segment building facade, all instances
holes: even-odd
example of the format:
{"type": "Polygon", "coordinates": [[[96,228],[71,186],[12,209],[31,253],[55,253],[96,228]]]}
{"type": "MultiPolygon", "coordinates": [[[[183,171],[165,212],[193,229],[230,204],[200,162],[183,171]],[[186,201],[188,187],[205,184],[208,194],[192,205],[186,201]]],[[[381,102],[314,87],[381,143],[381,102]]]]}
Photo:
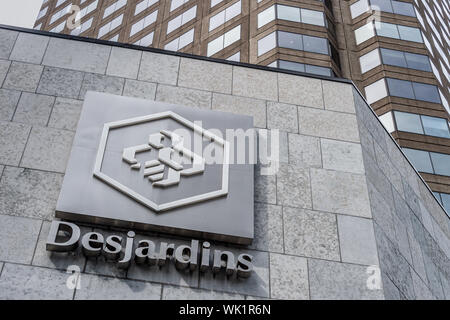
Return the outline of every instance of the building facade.
{"type": "MultiPolygon", "coordinates": [[[[402,152],[355,86],[348,80],[314,76],[202,58],[140,48],[127,48],[117,43],[95,43],[62,35],[1,27],[0,35],[0,299],[349,299],[450,299],[450,220],[430,189],[402,152]],[[254,231],[252,245],[240,245],[209,239],[208,234],[198,240],[211,242],[214,248],[228,251],[236,257],[244,253],[252,256],[253,269],[250,277],[243,279],[199,269],[179,271],[172,262],[157,266],[138,264],[137,255],[127,269],[118,268],[111,254],[84,256],[81,243],[74,252],[48,252],[52,223],[59,221],[55,216],[56,204],[68,172],[66,163],[78,163],[71,149],[79,147],[78,141],[95,144],[101,133],[88,140],[79,130],[89,117],[80,116],[87,105],[84,97],[103,94],[113,101],[129,101],[131,105],[137,103],[148,107],[148,114],[154,114],[153,101],[171,108],[181,105],[190,110],[210,110],[250,116],[259,132],[270,134],[278,129],[280,142],[278,170],[262,176],[260,164],[254,167],[254,192],[245,199],[254,201],[254,231]]],[[[156,231],[148,232],[91,222],[77,222],[83,236],[92,232],[129,238],[136,232],[135,239],[151,239],[162,250],[162,244],[189,245],[192,239],[156,231]]],[[[123,197],[117,190],[98,184],[102,191],[117,197],[123,197]]],[[[72,201],[83,206],[85,198],[79,193],[72,193],[72,201]]],[[[112,103],[91,103],[90,109],[112,107],[112,103]]],[[[131,213],[137,204],[130,202],[123,210],[131,213]]],[[[97,213],[109,214],[106,202],[97,213]]],[[[164,254],[163,259],[173,260],[175,256],[164,254]]]]}
{"type": "Polygon", "coordinates": [[[35,24],[36,29],[132,44],[296,71],[351,79],[365,96],[377,114],[430,186],[441,203],[450,210],[450,176],[449,83],[450,79],[449,22],[450,9],[447,1],[409,0],[313,0],[291,1],[257,0],[210,0],[206,1],[186,0],[66,0],[45,0],[35,24]],[[73,10],[72,5],[78,6],[79,10],[73,10]]]}

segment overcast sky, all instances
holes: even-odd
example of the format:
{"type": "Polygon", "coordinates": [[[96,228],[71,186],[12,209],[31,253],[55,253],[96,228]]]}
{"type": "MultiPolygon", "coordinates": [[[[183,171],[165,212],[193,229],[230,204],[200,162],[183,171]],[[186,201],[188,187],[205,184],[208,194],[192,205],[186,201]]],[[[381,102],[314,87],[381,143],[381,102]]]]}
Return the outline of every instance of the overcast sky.
{"type": "Polygon", "coordinates": [[[16,26],[28,28],[33,28],[35,20],[37,16],[43,0],[0,0],[0,24],[16,26]]]}

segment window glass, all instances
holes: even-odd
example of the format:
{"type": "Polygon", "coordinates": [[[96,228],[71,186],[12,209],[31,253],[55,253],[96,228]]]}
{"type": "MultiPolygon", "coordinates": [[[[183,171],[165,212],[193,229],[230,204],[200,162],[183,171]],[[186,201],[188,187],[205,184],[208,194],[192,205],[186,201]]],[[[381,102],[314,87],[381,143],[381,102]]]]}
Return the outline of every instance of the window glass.
{"type": "Polygon", "coordinates": [[[388,112],[380,116],[379,117],[379,118],[383,125],[389,133],[391,133],[395,131],[395,128],[393,119],[392,114],[391,112],[388,112]]]}
{"type": "Polygon", "coordinates": [[[398,39],[400,38],[399,33],[397,27],[397,25],[393,24],[375,21],[375,26],[377,33],[378,36],[380,36],[398,39]]]}
{"type": "Polygon", "coordinates": [[[380,49],[381,53],[383,62],[383,64],[407,68],[407,64],[404,55],[405,54],[401,51],[393,50],[382,48],[380,49]]]}
{"type": "Polygon", "coordinates": [[[410,81],[401,80],[397,79],[387,78],[387,83],[390,95],[393,96],[412,99],[416,99],[415,98],[412,85],[410,81]]]}
{"type": "Polygon", "coordinates": [[[371,6],[372,9],[375,10],[392,13],[393,11],[392,7],[391,2],[390,0],[370,0],[371,6]]]}
{"type": "Polygon", "coordinates": [[[372,22],[369,23],[355,30],[355,34],[356,44],[358,45],[371,38],[375,36],[374,29],[372,22]]]}
{"type": "Polygon", "coordinates": [[[387,96],[387,91],[384,79],[381,79],[365,87],[366,98],[369,104],[371,104],[387,96]]]}
{"type": "Polygon", "coordinates": [[[399,1],[392,1],[393,12],[396,14],[405,15],[413,17],[415,17],[415,14],[413,5],[410,3],[403,2],[399,1]]]}
{"type": "Polygon", "coordinates": [[[280,60],[279,63],[279,68],[295,71],[301,72],[305,72],[305,65],[301,63],[292,62],[288,61],[280,60]]]}
{"type": "Polygon", "coordinates": [[[450,176],[450,155],[438,153],[430,152],[430,154],[432,161],[435,173],[441,175],[450,176]]]}
{"type": "Polygon", "coordinates": [[[224,48],[239,40],[240,40],[241,32],[241,25],[238,25],[238,26],[232,29],[225,33],[224,38],[224,48]]]}
{"type": "Polygon", "coordinates": [[[426,136],[427,135],[435,136],[439,137],[450,138],[449,128],[448,127],[448,123],[446,119],[439,118],[427,116],[422,116],[422,120],[426,136]]]}
{"type": "MultiPolygon", "coordinates": [[[[209,25],[209,31],[211,31],[223,24],[225,23],[225,10],[223,10],[210,18],[209,25]]],[[[258,22],[259,20],[259,15],[258,17],[258,22]]]]}
{"type": "Polygon", "coordinates": [[[293,49],[298,50],[303,50],[302,37],[300,34],[298,34],[287,32],[279,31],[278,34],[278,44],[280,47],[293,49]]]}
{"type": "Polygon", "coordinates": [[[425,101],[436,103],[441,103],[438,90],[436,86],[423,83],[413,82],[412,83],[415,95],[415,99],[425,101]]]}
{"type": "Polygon", "coordinates": [[[239,15],[241,12],[241,1],[238,1],[226,9],[226,21],[228,21],[239,15]]]}
{"type": "Polygon", "coordinates": [[[231,61],[239,62],[240,60],[240,51],[236,53],[226,59],[226,60],[231,61]]]}
{"type": "Polygon", "coordinates": [[[356,2],[350,6],[350,8],[352,19],[353,19],[368,11],[369,9],[369,5],[368,0],[361,0],[357,2],[356,2]]]}
{"type": "Polygon", "coordinates": [[[395,117],[397,125],[397,130],[402,131],[420,134],[424,134],[421,123],[420,116],[421,115],[411,113],[407,113],[403,112],[395,111],[395,117]]]}
{"type": "Polygon", "coordinates": [[[208,57],[213,55],[223,49],[223,35],[209,42],[207,48],[207,55],[208,57]]]}
{"type": "Polygon", "coordinates": [[[364,73],[376,67],[381,64],[379,51],[380,50],[376,49],[360,57],[361,72],[364,73]]]}
{"type": "Polygon", "coordinates": [[[323,54],[327,54],[329,53],[328,48],[328,44],[327,39],[323,38],[316,37],[303,35],[303,40],[304,50],[306,51],[319,53],[323,54]]]}
{"type": "Polygon", "coordinates": [[[300,22],[300,8],[292,7],[291,6],[277,5],[277,15],[278,19],[287,20],[289,21],[300,22]]]}
{"type": "Polygon", "coordinates": [[[274,32],[270,34],[259,40],[258,41],[258,56],[260,56],[276,47],[277,43],[276,42],[276,33],[274,32]]]}
{"type": "Polygon", "coordinates": [[[321,26],[325,26],[324,15],[321,11],[309,10],[305,9],[301,9],[301,22],[308,24],[318,25],[321,26]]]}
{"type": "MultiPolygon", "coordinates": [[[[258,28],[259,28],[274,20],[275,20],[275,6],[272,6],[263,11],[258,14],[258,28]]],[[[211,27],[210,30],[212,30],[211,27]]]]}
{"type": "Polygon", "coordinates": [[[417,42],[422,43],[423,41],[422,39],[420,30],[417,28],[410,27],[404,26],[399,25],[398,28],[399,33],[402,40],[417,42]]]}
{"type": "Polygon", "coordinates": [[[433,169],[431,163],[430,157],[428,152],[425,151],[406,148],[403,148],[403,150],[406,155],[411,162],[418,171],[428,173],[433,173],[433,169]]]}
{"type": "Polygon", "coordinates": [[[406,52],[404,53],[405,55],[406,61],[408,68],[425,71],[429,71],[430,72],[432,71],[430,65],[429,59],[428,56],[406,52]]]}
{"type": "Polygon", "coordinates": [[[442,203],[447,212],[448,215],[450,215],[450,194],[442,193],[441,194],[442,203]]]}
{"type": "Polygon", "coordinates": [[[315,74],[317,75],[332,76],[332,71],[330,68],[317,66],[306,64],[305,67],[305,72],[315,74]]]}

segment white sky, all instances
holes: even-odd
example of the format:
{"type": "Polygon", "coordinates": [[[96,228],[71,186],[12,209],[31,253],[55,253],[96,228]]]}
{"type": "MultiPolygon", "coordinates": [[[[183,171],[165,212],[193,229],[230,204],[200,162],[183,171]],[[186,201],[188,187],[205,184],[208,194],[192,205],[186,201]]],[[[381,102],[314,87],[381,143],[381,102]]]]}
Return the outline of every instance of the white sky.
{"type": "Polygon", "coordinates": [[[0,0],[0,24],[29,28],[33,28],[35,20],[39,12],[42,2],[42,0],[0,0]]]}

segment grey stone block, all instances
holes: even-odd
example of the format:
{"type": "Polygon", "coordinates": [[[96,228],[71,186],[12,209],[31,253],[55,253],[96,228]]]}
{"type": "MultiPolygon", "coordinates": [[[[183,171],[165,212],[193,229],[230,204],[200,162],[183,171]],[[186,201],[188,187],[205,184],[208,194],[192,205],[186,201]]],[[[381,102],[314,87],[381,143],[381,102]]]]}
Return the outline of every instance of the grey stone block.
{"type": "Polygon", "coordinates": [[[112,47],[111,53],[106,71],[107,75],[133,79],[137,79],[142,53],[141,51],[117,47],[112,47]]]}
{"type": "Polygon", "coordinates": [[[175,56],[166,55],[153,53],[149,52],[143,52],[139,72],[138,79],[141,80],[159,83],[163,84],[176,85],[177,83],[179,66],[180,62],[180,58],[175,56]]]}
{"type": "Polygon", "coordinates": [[[124,85],[125,81],[123,78],[113,77],[95,74],[85,74],[82,84],[79,96],[79,99],[83,99],[87,91],[92,91],[109,93],[118,95],[122,95],[124,85]]]}
{"type": "Polygon", "coordinates": [[[4,214],[44,219],[49,220],[53,218],[57,200],[63,177],[61,174],[53,173],[13,167],[5,167],[2,178],[0,182],[0,214],[4,214]]]}
{"type": "Polygon", "coordinates": [[[41,64],[42,60],[50,38],[45,36],[37,35],[26,33],[20,33],[15,43],[14,47],[12,51],[9,59],[24,62],[37,64],[41,64]]]}
{"type": "Polygon", "coordinates": [[[271,298],[295,300],[305,300],[309,299],[308,269],[307,264],[307,259],[293,256],[271,253],[270,256],[270,270],[271,298]]]}
{"type": "Polygon", "coordinates": [[[312,208],[311,195],[311,184],[309,170],[299,169],[294,165],[281,164],[277,176],[277,204],[288,206],[304,208],[312,208]]]}
{"type": "Polygon", "coordinates": [[[55,102],[50,118],[48,126],[56,128],[68,130],[75,131],[76,129],[81,112],[83,102],[78,100],[71,99],[58,97],[55,102]]]}
{"type": "Polygon", "coordinates": [[[440,275],[441,273],[430,257],[426,254],[424,254],[424,262],[426,270],[428,282],[428,286],[430,290],[432,293],[436,298],[441,300],[445,298],[443,289],[440,275]]]}
{"type": "MultiPolygon", "coordinates": [[[[42,222],[40,220],[9,216],[5,215],[0,215],[0,261],[27,264],[31,263],[36,242],[38,237],[42,222]]],[[[4,269],[2,276],[4,276],[5,271],[4,269]]]]}
{"type": "Polygon", "coordinates": [[[399,171],[396,168],[386,153],[382,150],[380,146],[375,142],[374,144],[377,163],[382,172],[387,178],[396,190],[400,193],[402,198],[404,197],[404,193],[403,189],[402,178],[399,171]]]}
{"type": "Polygon", "coordinates": [[[322,169],[311,169],[311,179],[313,206],[315,210],[323,211],[346,214],[350,215],[370,218],[371,214],[367,186],[365,176],[351,173],[326,170],[322,169]]]}
{"type": "Polygon", "coordinates": [[[255,201],[260,202],[272,204],[277,204],[276,193],[276,175],[261,175],[261,170],[259,165],[256,167],[254,181],[254,191],[255,201]]]}
{"type": "Polygon", "coordinates": [[[450,277],[445,276],[443,272],[440,273],[441,277],[441,281],[444,293],[445,298],[446,300],[450,300],[450,277]]]}
{"type": "Polygon", "coordinates": [[[72,300],[74,292],[73,289],[69,289],[66,283],[70,274],[57,270],[29,266],[10,264],[5,264],[0,280],[0,299],[17,300],[72,300]]]}
{"type": "Polygon", "coordinates": [[[325,109],[342,112],[355,113],[355,109],[353,93],[353,86],[350,84],[341,83],[333,81],[322,81],[325,109]]]}
{"type": "Polygon", "coordinates": [[[411,265],[413,264],[410,247],[409,245],[408,232],[407,226],[394,214],[393,216],[393,220],[396,238],[396,242],[395,242],[400,252],[403,256],[411,265]]]}
{"type": "Polygon", "coordinates": [[[69,156],[74,135],[74,133],[70,131],[43,127],[33,127],[20,165],[29,168],[58,172],[64,173],[69,156]]]}
{"type": "Polygon", "coordinates": [[[383,273],[382,274],[383,291],[385,299],[386,300],[401,300],[403,297],[398,289],[388,277],[383,273]]]}
{"type": "Polygon", "coordinates": [[[337,217],[339,234],[340,252],[341,252],[342,262],[352,263],[366,265],[378,265],[378,259],[376,242],[373,228],[373,224],[371,220],[357,217],[338,215],[337,217]]]}
{"type": "Polygon", "coordinates": [[[374,138],[371,134],[367,128],[362,122],[358,122],[360,139],[360,143],[362,148],[371,158],[375,159],[374,142],[374,138]]]}
{"type": "Polygon", "coordinates": [[[435,299],[433,295],[427,286],[414,271],[411,271],[414,288],[415,294],[417,300],[433,300],[435,299]]]}
{"type": "MultiPolygon", "coordinates": [[[[84,256],[81,251],[81,243],[75,251],[67,252],[57,252],[47,251],[46,248],[47,239],[50,229],[51,222],[47,221],[44,221],[40,232],[32,262],[32,265],[45,267],[67,271],[69,266],[77,266],[81,272],[84,270],[85,262],[86,260],[84,256]]],[[[84,227],[80,227],[82,234],[84,234],[91,231],[93,229],[84,227]]]]}
{"type": "Polygon", "coordinates": [[[14,116],[14,121],[26,123],[36,125],[46,126],[48,122],[49,118],[55,99],[54,97],[50,96],[24,92],[22,94],[14,116]]]}
{"type": "Polygon", "coordinates": [[[264,251],[277,252],[283,252],[283,225],[282,206],[271,205],[262,203],[255,203],[255,229],[254,234],[255,236],[251,248],[264,251]]]}
{"type": "Polygon", "coordinates": [[[154,100],[156,95],[156,91],[157,85],[153,83],[142,81],[126,79],[124,88],[123,93],[124,96],[128,96],[133,97],[146,99],[150,100],[154,100]]]}
{"type": "MultiPolygon", "coordinates": [[[[180,286],[198,287],[198,283],[199,271],[190,272],[189,270],[178,271],[175,266],[174,262],[168,259],[165,265],[160,268],[158,266],[140,265],[133,263],[128,270],[127,278],[131,279],[156,282],[180,286]]],[[[180,245],[190,245],[190,242],[184,240],[159,238],[148,236],[137,235],[135,242],[139,241],[143,239],[148,239],[154,241],[156,245],[156,252],[159,252],[161,242],[174,243],[176,247],[180,245]]]]}
{"type": "Polygon", "coordinates": [[[297,107],[294,105],[285,104],[273,102],[267,102],[267,125],[268,129],[277,129],[288,132],[297,133],[298,131],[298,122],[297,107]]]}
{"type": "Polygon", "coordinates": [[[188,106],[196,108],[211,109],[211,104],[212,96],[211,92],[203,91],[192,89],[171,86],[163,85],[158,85],[156,92],[156,101],[160,101],[164,102],[188,106]]]}
{"type": "Polygon", "coordinates": [[[20,97],[22,92],[13,90],[0,89],[0,120],[4,120],[7,121],[12,120],[14,113],[20,97]]]}
{"type": "Polygon", "coordinates": [[[12,50],[19,33],[15,31],[6,30],[1,28],[0,33],[0,58],[3,59],[8,59],[12,50]]]}
{"type": "Polygon", "coordinates": [[[364,174],[365,173],[361,146],[358,144],[326,139],[321,139],[321,145],[323,164],[324,169],[329,169],[338,171],[351,172],[351,173],[364,174]]]}
{"type": "Polygon", "coordinates": [[[216,92],[220,93],[231,94],[232,84],[232,66],[228,65],[191,59],[181,58],[178,81],[178,86],[216,92]]]}
{"type": "Polygon", "coordinates": [[[317,109],[298,107],[299,121],[299,133],[302,134],[333,139],[354,142],[359,142],[359,135],[357,123],[355,115],[340,113],[324,110],[315,110],[317,109]]]}
{"type": "Polygon", "coordinates": [[[418,274],[420,278],[426,281],[427,278],[426,271],[424,263],[423,254],[420,244],[414,235],[414,233],[412,230],[408,230],[408,237],[410,248],[412,260],[412,265],[414,269],[414,271],[418,274]]]}
{"type": "Polygon", "coordinates": [[[233,66],[233,95],[276,101],[278,100],[278,95],[277,74],[272,72],[248,68],[233,66]]]}
{"type": "Polygon", "coordinates": [[[44,56],[42,64],[48,66],[88,72],[104,74],[107,66],[111,50],[111,47],[92,43],[77,41],[73,41],[65,39],[51,38],[48,47],[44,56]]]}
{"type": "Polygon", "coordinates": [[[318,167],[322,167],[322,162],[320,144],[320,139],[315,137],[293,134],[289,134],[288,136],[289,144],[289,163],[301,168],[318,167]]]}
{"type": "Polygon", "coordinates": [[[376,163],[374,159],[369,156],[366,152],[363,152],[363,157],[365,170],[366,178],[368,182],[372,183],[375,188],[380,194],[380,195],[389,206],[390,208],[394,208],[393,198],[392,187],[391,183],[389,181],[381,171],[381,170],[376,163]]]}
{"type": "Polygon", "coordinates": [[[422,218],[421,214],[421,210],[418,196],[417,195],[413,189],[409,184],[409,183],[402,178],[403,188],[404,194],[405,196],[405,200],[407,204],[414,214],[421,220],[422,218]]]}
{"type": "Polygon", "coordinates": [[[383,289],[369,289],[367,285],[367,280],[370,275],[367,271],[367,267],[356,265],[322,260],[310,259],[308,262],[309,272],[310,292],[312,300],[339,300],[344,299],[355,300],[377,300],[384,299],[383,289]]]}
{"type": "Polygon", "coordinates": [[[236,278],[236,275],[228,278],[224,272],[222,272],[214,276],[211,271],[206,272],[200,276],[200,289],[214,290],[247,295],[251,295],[269,298],[269,257],[267,252],[254,251],[245,249],[243,250],[230,247],[223,247],[215,246],[215,249],[220,250],[227,250],[233,252],[236,256],[242,253],[253,255],[253,270],[251,275],[248,279],[236,278]]]}
{"type": "Polygon", "coordinates": [[[316,258],[339,261],[340,259],[338,235],[336,217],[334,214],[295,208],[283,207],[285,248],[285,252],[289,254],[298,255],[316,258]]]}
{"type": "Polygon", "coordinates": [[[213,93],[212,104],[212,109],[227,112],[246,115],[253,117],[254,125],[255,127],[264,128],[266,127],[266,104],[264,100],[242,97],[213,93]]]}
{"type": "Polygon", "coordinates": [[[12,62],[10,68],[3,85],[3,88],[10,89],[32,92],[35,92],[37,88],[43,71],[43,67],[39,65],[29,64],[18,62],[12,62]]]}
{"type": "Polygon", "coordinates": [[[0,162],[1,164],[17,166],[22,156],[31,128],[29,125],[17,123],[8,122],[4,122],[0,121],[0,162]]]}
{"type": "Polygon", "coordinates": [[[43,72],[42,77],[36,92],[42,94],[64,97],[69,98],[77,99],[79,95],[84,74],[81,72],[57,68],[50,68],[46,67],[43,72]]]}
{"type": "Polygon", "coordinates": [[[162,300],[244,300],[245,296],[237,294],[233,294],[222,292],[215,291],[211,290],[203,290],[186,287],[179,287],[164,285],[162,295],[162,300]]]}
{"type": "Polygon", "coordinates": [[[279,101],[285,103],[323,109],[324,108],[322,92],[322,80],[279,73],[278,75],[279,101]],[[303,88],[300,91],[299,88],[303,88]]]}
{"type": "Polygon", "coordinates": [[[386,237],[381,229],[374,223],[374,229],[376,238],[379,257],[380,268],[399,290],[407,299],[413,299],[415,298],[411,273],[408,262],[401,254],[398,248],[386,237]]]}
{"type": "Polygon", "coordinates": [[[5,79],[11,64],[11,62],[6,60],[0,60],[0,86],[2,85],[5,79]]]}
{"type": "Polygon", "coordinates": [[[444,233],[439,224],[434,221],[434,218],[432,221],[434,233],[434,238],[436,242],[446,256],[450,259],[450,238],[447,237],[444,233]]]}
{"type": "Polygon", "coordinates": [[[161,295],[161,285],[146,282],[129,280],[105,277],[94,275],[80,274],[80,289],[76,289],[74,300],[159,300],[161,295]]]}
{"type": "Polygon", "coordinates": [[[395,232],[393,215],[395,214],[393,202],[389,203],[383,197],[376,189],[371,182],[368,182],[368,189],[371,208],[373,219],[384,232],[387,237],[392,241],[395,241],[396,237],[395,232]]]}

